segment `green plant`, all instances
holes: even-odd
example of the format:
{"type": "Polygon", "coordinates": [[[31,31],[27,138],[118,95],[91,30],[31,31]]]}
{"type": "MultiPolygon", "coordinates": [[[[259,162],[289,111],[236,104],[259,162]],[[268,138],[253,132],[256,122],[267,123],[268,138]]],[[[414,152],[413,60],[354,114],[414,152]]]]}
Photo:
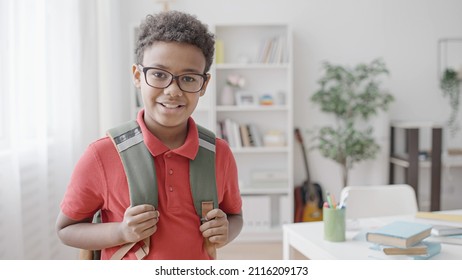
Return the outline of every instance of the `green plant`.
{"type": "Polygon", "coordinates": [[[449,103],[451,110],[449,118],[447,124],[449,130],[452,136],[454,136],[460,128],[457,121],[457,117],[459,109],[459,104],[460,90],[461,80],[456,71],[450,68],[446,68],[441,78],[440,83],[440,87],[443,92],[444,96],[449,98],[449,103]]]}
{"type": "Polygon", "coordinates": [[[374,158],[380,149],[372,135],[373,129],[367,122],[372,116],[377,114],[379,110],[388,110],[388,106],[395,99],[392,95],[380,88],[380,77],[389,73],[384,62],[380,59],[375,59],[369,64],[359,64],[353,68],[330,64],[328,61],[323,64],[324,74],[318,81],[320,87],[311,98],[312,102],[318,104],[323,112],[333,114],[336,121],[334,126],[325,126],[318,129],[314,132],[314,149],[318,149],[322,155],[335,161],[342,166],[343,186],[347,185],[349,171],[355,163],[374,158]]]}

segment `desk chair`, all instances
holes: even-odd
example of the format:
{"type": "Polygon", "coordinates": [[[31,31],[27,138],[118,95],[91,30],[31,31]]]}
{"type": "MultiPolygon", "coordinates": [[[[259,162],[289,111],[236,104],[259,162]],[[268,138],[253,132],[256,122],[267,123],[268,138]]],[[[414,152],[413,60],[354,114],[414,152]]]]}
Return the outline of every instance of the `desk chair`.
{"type": "Polygon", "coordinates": [[[404,215],[413,215],[417,213],[418,209],[416,197],[414,189],[410,186],[405,184],[397,184],[395,185],[365,186],[348,186],[342,189],[341,194],[341,201],[346,200],[346,219],[353,219],[373,217],[383,216],[404,215]]]}

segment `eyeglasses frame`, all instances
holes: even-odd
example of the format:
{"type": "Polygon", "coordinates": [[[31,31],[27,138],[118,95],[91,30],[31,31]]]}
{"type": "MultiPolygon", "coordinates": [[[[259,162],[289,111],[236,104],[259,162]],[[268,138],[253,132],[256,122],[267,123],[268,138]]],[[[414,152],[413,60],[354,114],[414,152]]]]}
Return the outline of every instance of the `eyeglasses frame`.
{"type": "Polygon", "coordinates": [[[205,73],[198,73],[192,72],[184,73],[180,75],[175,75],[164,69],[156,67],[145,67],[141,64],[138,64],[139,67],[141,67],[141,71],[143,72],[145,79],[146,84],[150,86],[151,87],[158,89],[164,89],[169,87],[173,82],[175,80],[179,88],[183,91],[189,93],[196,93],[200,92],[203,88],[208,79],[208,75],[205,73]],[[171,80],[167,86],[163,87],[156,87],[149,84],[147,80],[147,74],[146,76],[147,71],[152,70],[150,69],[155,69],[163,71],[171,75],[172,76],[171,80]],[[187,91],[181,88],[180,84],[178,80],[180,76],[189,75],[187,74],[192,74],[202,76],[204,80],[199,90],[192,92],[194,91],[187,91]]]}

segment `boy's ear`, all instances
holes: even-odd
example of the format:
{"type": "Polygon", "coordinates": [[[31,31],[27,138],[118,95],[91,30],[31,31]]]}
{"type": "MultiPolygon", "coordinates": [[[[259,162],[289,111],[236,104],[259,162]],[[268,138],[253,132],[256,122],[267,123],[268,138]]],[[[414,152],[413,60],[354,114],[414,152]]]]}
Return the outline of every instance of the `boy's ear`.
{"type": "Polygon", "coordinates": [[[205,94],[206,90],[207,87],[210,80],[211,80],[211,76],[208,72],[206,75],[207,75],[207,80],[206,80],[202,89],[200,92],[200,96],[203,96],[205,94]]]}
{"type": "Polygon", "coordinates": [[[141,84],[141,73],[138,68],[136,64],[133,64],[132,67],[132,74],[133,82],[136,88],[140,88],[141,84]]]}

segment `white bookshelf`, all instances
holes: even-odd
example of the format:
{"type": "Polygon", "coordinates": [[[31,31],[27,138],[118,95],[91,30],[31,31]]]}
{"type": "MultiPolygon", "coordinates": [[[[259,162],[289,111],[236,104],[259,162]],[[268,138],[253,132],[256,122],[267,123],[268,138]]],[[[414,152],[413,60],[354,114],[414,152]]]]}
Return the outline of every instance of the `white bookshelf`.
{"type": "Polygon", "coordinates": [[[243,199],[244,227],[242,232],[236,241],[259,241],[278,240],[282,239],[282,223],[293,222],[293,150],[289,147],[293,147],[293,97],[292,36],[290,26],[285,24],[251,24],[221,25],[214,25],[214,31],[217,42],[221,42],[223,49],[217,49],[217,57],[222,56],[222,61],[215,61],[211,71],[213,81],[206,92],[210,99],[210,119],[205,120],[211,129],[218,132],[217,123],[230,119],[239,124],[254,124],[263,136],[268,131],[277,131],[282,133],[285,142],[280,146],[240,146],[231,146],[232,150],[237,162],[241,194],[243,199]],[[254,95],[254,105],[221,105],[221,93],[229,75],[237,75],[245,79],[245,86],[241,90],[254,95]],[[258,59],[262,48],[262,43],[271,38],[278,38],[279,42],[283,42],[285,54],[278,59],[265,63],[258,59]],[[265,186],[265,182],[254,183],[256,173],[279,174],[280,178],[269,186],[265,186]],[[273,97],[273,105],[260,105],[259,98],[266,93],[273,97]]]}

